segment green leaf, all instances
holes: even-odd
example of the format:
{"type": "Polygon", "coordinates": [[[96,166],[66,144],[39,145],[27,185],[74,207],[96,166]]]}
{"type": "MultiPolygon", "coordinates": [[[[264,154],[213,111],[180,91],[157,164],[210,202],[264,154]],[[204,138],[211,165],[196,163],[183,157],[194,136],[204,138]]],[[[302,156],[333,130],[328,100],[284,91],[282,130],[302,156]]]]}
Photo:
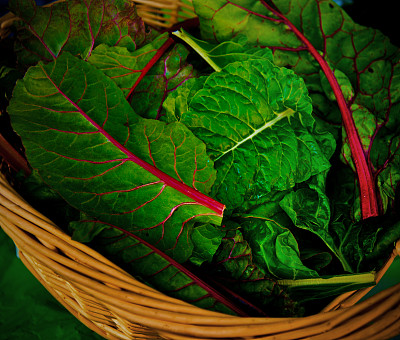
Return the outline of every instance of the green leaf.
{"type": "Polygon", "coordinates": [[[208,41],[222,43],[226,41],[243,39],[253,46],[258,46],[263,49],[267,47],[273,49],[274,61],[277,65],[288,67],[304,79],[312,99],[315,113],[324,121],[325,127],[334,133],[337,140],[341,139],[340,130],[343,126],[348,134],[344,142],[346,162],[351,166],[354,162],[358,165],[357,176],[360,188],[358,202],[361,207],[362,218],[379,215],[378,205],[383,201],[383,211],[393,209],[393,192],[399,180],[396,162],[398,150],[398,141],[400,133],[397,128],[400,109],[399,50],[379,31],[358,25],[333,1],[286,0],[274,1],[238,0],[234,2],[223,0],[194,0],[194,6],[199,18],[202,37],[208,41]],[[389,190],[389,178],[394,179],[389,190]],[[350,161],[350,148],[352,157],[356,161],[350,161]],[[333,106],[331,99],[338,101],[333,106]],[[385,190],[381,185],[385,182],[385,190]]]}
{"type": "Polygon", "coordinates": [[[330,165],[312,134],[314,123],[311,113],[312,107],[303,81],[290,70],[277,67],[267,60],[256,60],[232,63],[219,72],[214,73],[207,78],[202,89],[195,93],[189,104],[189,111],[181,114],[181,121],[193,131],[195,135],[206,143],[208,153],[214,161],[218,174],[213,190],[214,197],[226,203],[229,210],[239,208],[243,210],[263,199],[273,190],[286,190],[320,172],[327,170],[330,165]]]}
{"type": "Polygon", "coordinates": [[[211,262],[215,253],[220,245],[225,232],[221,230],[210,224],[203,224],[205,225],[195,226],[191,234],[191,238],[194,247],[192,255],[189,260],[193,263],[199,266],[206,261],[211,262]]]}
{"type": "Polygon", "coordinates": [[[311,184],[308,188],[302,188],[291,192],[283,198],[280,204],[282,208],[288,215],[296,227],[309,231],[318,236],[337,257],[342,263],[344,270],[349,272],[353,272],[352,268],[345,257],[341,253],[330,230],[331,214],[329,199],[320,187],[311,184]]]}
{"type": "Polygon", "coordinates": [[[386,215],[363,220],[356,223],[352,223],[344,219],[338,219],[334,221],[331,226],[331,234],[336,244],[340,256],[346,260],[352,272],[357,273],[364,271],[378,270],[388,258],[395,247],[395,243],[400,237],[400,225],[396,216],[384,216],[386,215]]]}
{"type": "Polygon", "coordinates": [[[2,65],[0,67],[0,99],[1,101],[6,100],[10,100],[12,96],[12,90],[15,85],[16,81],[22,77],[21,73],[15,69],[2,65]]]}
{"type": "Polygon", "coordinates": [[[332,262],[332,257],[331,253],[317,249],[313,249],[310,248],[302,250],[300,255],[302,263],[307,267],[311,269],[313,269],[317,272],[326,267],[332,262]]]}
{"type": "Polygon", "coordinates": [[[300,315],[302,311],[296,302],[292,300],[280,286],[276,284],[276,279],[262,269],[255,261],[252,249],[240,230],[238,224],[231,221],[227,221],[227,231],[217,252],[214,257],[214,262],[210,269],[207,267],[211,279],[216,280],[231,289],[245,297],[256,306],[263,308],[268,316],[300,315]]]}
{"type": "Polygon", "coordinates": [[[84,59],[88,57],[96,46],[103,43],[112,46],[123,46],[133,51],[146,40],[148,34],[141,19],[137,14],[135,5],[129,0],[95,0],[88,2],[81,0],[74,0],[58,2],[49,7],[40,7],[36,5],[34,0],[11,0],[9,4],[11,11],[23,20],[16,22],[18,30],[16,49],[18,59],[21,64],[28,65],[34,64],[40,60],[50,61],[58,57],[62,51],[67,51],[84,59]]]}
{"type": "Polygon", "coordinates": [[[140,82],[133,93],[131,104],[137,113],[144,117],[164,120],[162,109],[162,105],[167,97],[177,89],[194,77],[198,76],[198,72],[192,65],[187,62],[188,50],[181,44],[175,44],[172,49],[165,54],[150,70],[140,82]]]}
{"type": "MultiPolygon", "coordinates": [[[[337,80],[346,100],[349,101],[353,98],[354,94],[354,90],[352,85],[349,79],[348,78],[342,71],[338,70],[334,70],[334,75],[337,80]]],[[[324,73],[320,70],[321,84],[327,98],[331,100],[332,101],[336,101],[335,93],[334,92],[327,78],[324,73]]]]}
{"type": "Polygon", "coordinates": [[[316,271],[306,267],[302,262],[300,258],[300,254],[298,244],[295,238],[289,229],[284,227],[275,221],[266,218],[262,219],[250,218],[246,218],[242,224],[247,239],[250,240],[250,244],[253,251],[255,262],[267,272],[279,279],[301,279],[319,277],[316,271]]]}
{"type": "Polygon", "coordinates": [[[163,111],[162,118],[167,122],[171,122],[180,121],[182,113],[186,113],[189,109],[189,103],[194,94],[202,88],[207,78],[205,75],[200,77],[190,79],[180,86],[178,90],[170,93],[166,99],[163,104],[163,111]]]}
{"type": "Polygon", "coordinates": [[[190,224],[195,222],[220,224],[224,206],[204,195],[210,191],[215,178],[213,163],[206,154],[204,145],[181,123],[166,124],[155,120],[146,120],[135,114],[121,91],[113,81],[93,66],[65,52],[55,62],[30,68],[23,80],[18,82],[8,109],[14,129],[21,136],[30,165],[36,169],[45,182],[58,192],[69,204],[91,216],[130,230],[167,253],[178,261],[185,261],[191,254],[190,237],[187,233],[190,224]]]}

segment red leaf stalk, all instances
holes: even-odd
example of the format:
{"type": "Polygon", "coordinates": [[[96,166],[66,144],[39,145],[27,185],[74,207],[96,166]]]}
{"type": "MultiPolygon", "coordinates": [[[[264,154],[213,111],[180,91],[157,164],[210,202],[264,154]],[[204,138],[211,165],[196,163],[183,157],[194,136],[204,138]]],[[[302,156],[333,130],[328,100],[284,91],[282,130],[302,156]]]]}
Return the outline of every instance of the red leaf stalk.
{"type": "Polygon", "coordinates": [[[156,53],[151,59],[147,65],[143,68],[139,77],[133,85],[130,90],[126,98],[129,101],[131,101],[131,96],[135,89],[143,78],[149,71],[154,64],[158,61],[169,47],[174,43],[174,39],[170,37],[169,37],[163,45],[158,49],[156,53]]]}
{"type": "Polygon", "coordinates": [[[281,13],[262,0],[263,5],[269,10],[291,29],[304,46],[316,60],[327,78],[336,98],[342,116],[342,120],[349,142],[352,157],[356,170],[359,184],[361,205],[361,213],[363,219],[379,215],[378,205],[375,184],[371,169],[368,165],[365,153],[362,146],[352,115],[352,113],[345,99],[342,91],[333,71],[326,61],[307,38],[281,13]]]}
{"type": "Polygon", "coordinates": [[[0,134],[0,157],[2,157],[7,164],[16,171],[18,171],[23,170],[26,175],[28,175],[32,172],[26,160],[19,152],[15,150],[13,146],[0,134]]]}

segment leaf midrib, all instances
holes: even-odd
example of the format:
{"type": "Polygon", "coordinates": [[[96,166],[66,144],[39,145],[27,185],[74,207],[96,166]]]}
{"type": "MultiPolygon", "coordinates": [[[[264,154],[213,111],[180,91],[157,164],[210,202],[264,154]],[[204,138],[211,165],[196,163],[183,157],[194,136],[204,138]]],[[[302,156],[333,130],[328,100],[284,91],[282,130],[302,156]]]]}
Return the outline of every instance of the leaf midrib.
{"type": "Polygon", "coordinates": [[[284,118],[293,115],[294,111],[293,109],[289,108],[286,109],[286,110],[278,114],[274,112],[276,116],[275,118],[267,122],[261,127],[256,130],[251,134],[234,145],[234,146],[217,157],[214,161],[216,161],[223,157],[225,155],[233,151],[241,145],[248,141],[252,139],[256,136],[261,133],[266,129],[271,127],[284,118]]]}

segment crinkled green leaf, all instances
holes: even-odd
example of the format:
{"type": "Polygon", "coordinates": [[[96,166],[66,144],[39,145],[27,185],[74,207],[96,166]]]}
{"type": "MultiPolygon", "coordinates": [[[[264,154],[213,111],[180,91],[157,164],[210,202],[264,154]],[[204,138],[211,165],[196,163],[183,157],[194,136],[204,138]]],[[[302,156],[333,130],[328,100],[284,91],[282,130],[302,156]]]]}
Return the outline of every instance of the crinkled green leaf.
{"type": "Polygon", "coordinates": [[[215,253],[220,245],[223,237],[226,233],[224,231],[210,224],[205,224],[203,225],[195,226],[191,234],[191,239],[193,243],[193,252],[190,258],[191,262],[197,265],[201,265],[204,261],[211,262],[215,253]]]}
{"type": "Polygon", "coordinates": [[[210,191],[215,178],[213,163],[206,154],[204,145],[181,123],[166,124],[155,120],[146,120],[135,114],[115,83],[92,65],[65,52],[55,62],[30,68],[23,80],[18,82],[8,109],[14,129],[22,138],[30,165],[36,169],[45,182],[58,192],[71,205],[93,217],[128,229],[167,253],[178,261],[185,261],[191,254],[190,237],[187,233],[188,224],[195,222],[220,224],[224,206],[204,195],[210,191]]]}
{"type": "Polygon", "coordinates": [[[280,204],[282,208],[289,216],[295,226],[309,231],[317,235],[340,260],[345,270],[352,271],[346,260],[339,251],[333,237],[330,232],[329,228],[331,220],[331,213],[329,200],[325,193],[317,186],[311,184],[309,188],[305,187],[291,192],[283,198],[280,204]]]}
{"type": "Polygon", "coordinates": [[[279,279],[297,279],[312,278],[320,276],[316,271],[306,267],[302,262],[300,258],[300,254],[298,244],[295,238],[289,229],[284,227],[275,221],[268,219],[263,219],[247,218],[242,224],[247,239],[250,240],[250,244],[253,251],[255,262],[267,272],[279,279]]]}
{"type": "Polygon", "coordinates": [[[357,273],[364,271],[378,270],[388,258],[395,247],[395,243],[400,237],[400,226],[397,215],[386,215],[365,219],[357,222],[350,219],[348,211],[351,207],[343,205],[336,202],[333,208],[334,213],[329,230],[337,250],[336,253],[341,259],[347,263],[346,271],[357,273]]]}
{"type": "Polygon", "coordinates": [[[302,313],[301,309],[286,293],[280,286],[276,284],[276,280],[270,276],[270,274],[261,269],[253,259],[254,254],[249,244],[244,238],[236,223],[228,221],[228,229],[214,258],[214,264],[211,268],[210,276],[213,276],[213,279],[225,284],[225,286],[244,296],[256,306],[263,308],[265,312],[268,316],[274,316],[297,315],[302,313]]]}
{"type": "Polygon", "coordinates": [[[169,94],[163,104],[163,112],[162,116],[164,120],[168,122],[173,122],[181,120],[181,114],[187,112],[189,109],[189,103],[194,94],[202,88],[208,76],[201,76],[199,77],[190,79],[180,86],[178,91],[175,91],[169,94]]]}
{"type": "MultiPolygon", "coordinates": [[[[390,167],[391,163],[397,156],[391,145],[398,145],[399,133],[386,135],[387,130],[398,124],[400,89],[400,58],[399,49],[391,44],[389,40],[378,31],[358,25],[332,0],[288,0],[272,1],[238,0],[234,2],[225,0],[194,0],[194,7],[200,19],[200,26],[203,38],[220,43],[234,39],[246,39],[249,43],[263,48],[267,47],[273,50],[275,64],[287,66],[304,79],[313,102],[315,113],[325,121],[331,130],[338,130],[343,126],[347,132],[346,148],[351,149],[351,156],[354,160],[360,189],[359,193],[362,218],[376,216],[389,206],[393,206],[393,196],[381,191],[384,197],[379,197],[378,184],[388,178],[393,170],[393,180],[397,177],[396,166],[390,167]],[[365,109],[377,124],[364,130],[366,124],[372,121],[367,118],[353,122],[359,108],[365,109]],[[384,179],[379,178],[385,169],[389,170],[384,179]],[[385,203],[383,209],[379,206],[381,201],[385,203]],[[332,98],[336,101],[334,106],[331,102],[332,98]],[[375,161],[378,153],[380,161],[375,161]]],[[[337,131],[335,135],[339,139],[341,134],[337,131]]]]}
{"type": "Polygon", "coordinates": [[[18,29],[16,50],[19,62],[25,65],[31,65],[40,60],[50,61],[59,56],[62,51],[67,51],[84,59],[88,57],[96,46],[103,43],[112,46],[123,46],[133,51],[146,40],[148,34],[141,19],[137,14],[135,5],[129,0],[95,0],[91,1],[77,0],[62,1],[49,7],[40,7],[36,5],[34,0],[10,0],[9,5],[12,12],[23,20],[16,23],[18,29]]]}
{"type": "Polygon", "coordinates": [[[277,67],[267,60],[256,60],[232,63],[219,72],[214,73],[207,78],[202,89],[195,93],[189,102],[189,111],[181,114],[181,121],[193,131],[195,135],[206,143],[208,153],[215,162],[218,177],[212,191],[215,198],[224,202],[229,209],[245,209],[263,199],[273,190],[286,190],[320,172],[327,170],[330,165],[311,132],[314,126],[314,121],[311,115],[312,106],[303,81],[290,70],[277,67]]]}

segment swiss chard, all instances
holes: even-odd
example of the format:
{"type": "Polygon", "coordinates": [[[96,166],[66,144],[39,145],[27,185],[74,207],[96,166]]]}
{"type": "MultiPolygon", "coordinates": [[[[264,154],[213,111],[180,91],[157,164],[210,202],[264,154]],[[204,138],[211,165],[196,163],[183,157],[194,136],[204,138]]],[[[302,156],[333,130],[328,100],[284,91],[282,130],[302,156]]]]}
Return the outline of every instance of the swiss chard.
{"type": "Polygon", "coordinates": [[[257,306],[261,307],[268,316],[302,314],[300,306],[287,295],[271,276],[260,268],[253,259],[253,254],[252,249],[248,243],[244,238],[237,224],[228,221],[228,229],[217,252],[214,257],[214,262],[212,266],[206,266],[210,276],[239,294],[245,296],[257,306]]]}
{"type": "MultiPolygon", "coordinates": [[[[47,195],[58,204],[60,195],[81,213],[82,219],[71,224],[75,238],[92,246],[149,284],[169,294],[206,308],[243,315],[219,290],[249,310],[272,315],[301,315],[302,307],[298,303],[372,285],[375,273],[353,274],[376,269],[391,243],[400,237],[398,217],[393,211],[400,180],[399,103],[399,53],[377,32],[357,25],[330,0],[233,0],[194,0],[204,42],[182,30],[174,33],[196,52],[189,57],[199,69],[187,63],[188,49],[167,34],[155,34],[144,26],[130,0],[67,1],[45,9],[35,6],[33,1],[11,0],[11,9],[23,20],[16,24],[16,50],[20,66],[35,64],[16,85],[8,110],[15,131],[21,136],[33,175],[25,182],[41,189],[35,196],[47,195]],[[41,180],[53,189],[43,191],[41,180]],[[214,283],[218,290],[209,286],[205,281],[214,283]],[[278,313],[267,312],[272,305],[278,313]]],[[[15,80],[16,71],[3,67],[0,77],[15,80]]],[[[9,100],[11,89],[2,87],[2,99],[9,100]]]]}
{"type": "Polygon", "coordinates": [[[396,167],[390,165],[398,160],[398,134],[394,135],[386,129],[393,126],[397,118],[399,84],[398,79],[399,65],[398,50],[378,31],[360,26],[354,23],[344,11],[331,0],[301,1],[284,0],[280,1],[246,1],[236,0],[202,1],[198,0],[193,2],[199,18],[203,37],[222,42],[244,34],[250,44],[271,48],[274,53],[274,59],[277,64],[287,66],[303,77],[309,89],[317,114],[329,118],[328,113],[332,112],[329,102],[334,97],[340,110],[348,149],[347,156],[351,155],[359,183],[362,218],[377,216],[385,207],[381,205],[380,193],[383,197],[383,201],[393,201],[393,187],[387,181],[396,167]],[[361,107],[376,118],[371,122],[372,132],[363,132],[363,127],[353,120],[354,112],[361,107]],[[360,140],[364,134],[368,136],[367,144],[362,144],[360,140]],[[385,147],[378,141],[384,137],[387,142],[385,147]],[[350,82],[354,91],[348,90],[350,82]],[[382,191],[382,181],[387,187],[382,191]],[[331,90],[326,90],[328,82],[331,90]]]}

